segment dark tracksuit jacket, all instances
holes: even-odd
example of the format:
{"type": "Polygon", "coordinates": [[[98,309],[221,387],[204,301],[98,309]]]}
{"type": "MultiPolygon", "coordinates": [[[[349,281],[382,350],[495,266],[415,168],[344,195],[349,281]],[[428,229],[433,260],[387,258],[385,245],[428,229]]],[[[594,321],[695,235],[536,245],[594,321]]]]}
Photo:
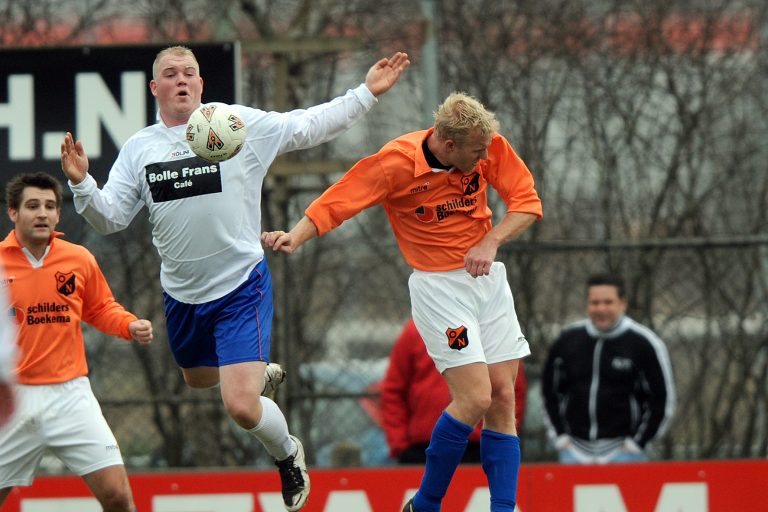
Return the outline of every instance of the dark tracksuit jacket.
{"type": "MultiPolygon", "coordinates": [[[[588,319],[577,323],[563,330],[551,348],[545,364],[542,379],[542,389],[549,429],[552,436],[569,435],[576,445],[591,445],[600,440],[615,440],[617,444],[629,438],[642,448],[655,437],[663,433],[673,413],[675,404],[675,387],[668,353],[664,343],[650,330],[624,315],[612,330],[606,332],[598,331],[588,319]]],[[[604,445],[607,450],[612,443],[604,445]]]]}

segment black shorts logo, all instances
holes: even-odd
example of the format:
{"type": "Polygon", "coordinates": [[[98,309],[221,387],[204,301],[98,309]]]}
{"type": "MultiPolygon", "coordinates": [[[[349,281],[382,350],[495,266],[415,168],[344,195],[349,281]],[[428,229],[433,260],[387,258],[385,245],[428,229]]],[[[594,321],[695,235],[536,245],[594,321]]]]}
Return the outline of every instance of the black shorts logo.
{"type": "Polygon", "coordinates": [[[467,328],[465,326],[461,326],[456,328],[447,328],[446,333],[448,340],[448,344],[450,348],[459,351],[468,346],[469,341],[468,338],[467,328]]]}
{"type": "Polygon", "coordinates": [[[65,273],[61,272],[56,272],[55,276],[56,282],[56,288],[59,293],[66,296],[70,295],[75,292],[76,286],[76,277],[74,272],[65,273]]]}

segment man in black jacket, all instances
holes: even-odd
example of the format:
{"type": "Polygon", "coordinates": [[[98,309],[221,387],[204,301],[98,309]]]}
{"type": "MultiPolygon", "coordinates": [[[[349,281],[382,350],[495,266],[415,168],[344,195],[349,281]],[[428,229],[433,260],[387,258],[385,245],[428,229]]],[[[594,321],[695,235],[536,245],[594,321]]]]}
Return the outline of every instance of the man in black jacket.
{"type": "Polygon", "coordinates": [[[595,275],[587,280],[587,310],[588,318],[565,328],[552,346],[545,364],[542,381],[547,423],[562,463],[580,463],[638,462],[647,460],[645,449],[648,443],[665,431],[675,407],[675,388],[668,352],[663,342],[650,330],[625,315],[627,305],[623,280],[617,276],[595,275]]]}

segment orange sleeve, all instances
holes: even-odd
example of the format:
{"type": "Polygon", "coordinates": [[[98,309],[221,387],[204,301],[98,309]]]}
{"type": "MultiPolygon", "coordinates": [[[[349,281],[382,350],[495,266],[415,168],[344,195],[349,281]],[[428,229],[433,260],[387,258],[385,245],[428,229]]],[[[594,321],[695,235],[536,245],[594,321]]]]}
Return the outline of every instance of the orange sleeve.
{"type": "Polygon", "coordinates": [[[129,312],[121,305],[115,299],[108,284],[93,255],[88,252],[88,262],[87,266],[89,274],[87,280],[87,285],[84,290],[82,319],[104,333],[126,339],[132,339],[127,325],[138,318],[129,312]]]}
{"type": "Polygon", "coordinates": [[[489,166],[488,180],[507,206],[507,212],[532,213],[540,219],[543,215],[542,203],[534,187],[534,180],[532,174],[523,161],[505,138],[497,135],[493,140],[489,149],[489,155],[496,161],[494,165],[489,166]]]}
{"type": "Polygon", "coordinates": [[[376,153],[359,161],[337,182],[330,187],[318,198],[310,204],[305,213],[315,226],[318,232],[318,236],[322,236],[365,209],[381,202],[387,197],[389,185],[385,171],[381,163],[381,153],[376,153]]]}

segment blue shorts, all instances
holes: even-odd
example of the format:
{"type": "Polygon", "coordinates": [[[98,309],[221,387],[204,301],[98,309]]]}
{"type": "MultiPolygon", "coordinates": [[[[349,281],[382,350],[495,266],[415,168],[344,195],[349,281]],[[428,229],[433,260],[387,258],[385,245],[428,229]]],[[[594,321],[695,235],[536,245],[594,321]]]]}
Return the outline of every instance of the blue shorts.
{"type": "Polygon", "coordinates": [[[224,297],[202,304],[188,304],[177,301],[164,292],[165,315],[170,347],[178,365],[184,369],[203,366],[216,367],[243,362],[256,361],[269,362],[270,338],[274,308],[273,304],[271,276],[265,258],[256,265],[246,281],[224,297]]]}

